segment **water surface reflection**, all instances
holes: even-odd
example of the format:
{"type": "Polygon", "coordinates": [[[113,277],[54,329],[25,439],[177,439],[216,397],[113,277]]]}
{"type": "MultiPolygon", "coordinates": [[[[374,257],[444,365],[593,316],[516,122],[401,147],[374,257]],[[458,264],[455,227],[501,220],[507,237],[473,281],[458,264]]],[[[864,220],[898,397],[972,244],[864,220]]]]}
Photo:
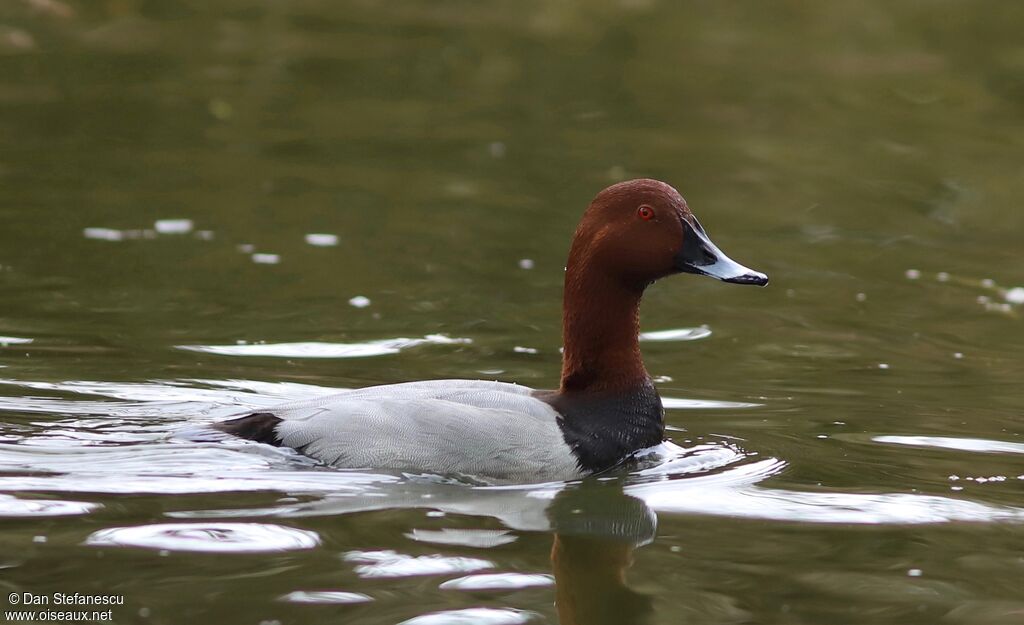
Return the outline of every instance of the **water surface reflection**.
{"type": "Polygon", "coordinates": [[[633,562],[634,549],[655,541],[658,517],[640,499],[624,494],[621,481],[591,482],[563,490],[553,501],[548,511],[554,531],[551,559],[556,585],[556,605],[561,625],[642,625],[653,622],[653,597],[630,588],[626,575],[633,562]]]}

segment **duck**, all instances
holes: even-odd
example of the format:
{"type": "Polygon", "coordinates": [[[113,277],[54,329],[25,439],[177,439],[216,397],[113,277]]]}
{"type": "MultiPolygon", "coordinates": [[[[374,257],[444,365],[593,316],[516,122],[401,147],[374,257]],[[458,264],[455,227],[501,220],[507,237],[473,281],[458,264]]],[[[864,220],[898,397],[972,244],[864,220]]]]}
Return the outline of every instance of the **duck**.
{"type": "Polygon", "coordinates": [[[417,381],[367,387],[286,403],[231,418],[213,425],[224,434],[293,450],[337,469],[369,469],[470,480],[487,484],[523,484],[573,480],[610,471],[665,440],[664,407],[643,362],[639,345],[639,307],[645,290],[660,279],[679,274],[702,275],[732,284],[766,286],[769,278],[730,259],[713,243],[678,191],[669,184],[650,178],[619,182],[599,192],[585,210],[573,236],[564,275],[562,329],[563,346],[560,385],[556,390],[537,390],[513,382],[453,379],[417,381]]]}

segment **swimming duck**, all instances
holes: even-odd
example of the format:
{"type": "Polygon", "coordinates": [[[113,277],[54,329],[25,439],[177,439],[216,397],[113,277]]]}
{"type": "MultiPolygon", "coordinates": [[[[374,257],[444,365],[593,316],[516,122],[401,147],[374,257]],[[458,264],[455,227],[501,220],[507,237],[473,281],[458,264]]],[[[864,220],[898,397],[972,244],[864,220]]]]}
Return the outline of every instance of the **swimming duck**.
{"type": "Polygon", "coordinates": [[[638,342],[640,301],[645,289],[660,278],[681,273],[699,274],[730,283],[765,286],[769,278],[731,260],[714,245],[679,193],[671,185],[646,178],[617,183],[601,191],[586,209],[574,235],[565,271],[563,301],[563,352],[560,388],[553,391],[535,390],[513,383],[471,380],[430,380],[369,387],[282,405],[216,424],[218,430],[244,438],[294,449],[325,464],[340,468],[394,470],[408,473],[463,476],[494,484],[529,483],[574,479],[608,470],[644,449],[660,444],[664,437],[664,412],[660,398],[642,361],[638,342]]]}

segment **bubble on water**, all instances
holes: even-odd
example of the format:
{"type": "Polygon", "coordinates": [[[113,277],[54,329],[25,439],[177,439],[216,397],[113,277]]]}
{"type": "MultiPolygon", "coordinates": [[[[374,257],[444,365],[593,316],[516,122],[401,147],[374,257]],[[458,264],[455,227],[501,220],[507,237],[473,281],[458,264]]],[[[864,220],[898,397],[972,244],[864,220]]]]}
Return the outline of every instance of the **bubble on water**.
{"type": "Polygon", "coordinates": [[[952,354],[955,359],[963,359],[964,355],[963,353],[959,352],[956,352],[952,354]]]}
{"type": "Polygon", "coordinates": [[[371,305],[371,300],[364,296],[361,295],[352,297],[348,301],[349,305],[358,308],[365,308],[371,305]]]}
{"type": "Polygon", "coordinates": [[[193,221],[190,219],[159,219],[154,224],[154,229],[161,234],[185,234],[193,230],[193,221]]]}
{"type": "Polygon", "coordinates": [[[855,297],[856,301],[861,302],[862,302],[866,301],[867,297],[866,293],[860,292],[855,295],[855,297]]]}
{"type": "Polygon", "coordinates": [[[521,269],[528,270],[535,268],[535,262],[531,259],[527,258],[523,258],[518,261],[518,265],[521,269]]]}
{"type": "Polygon", "coordinates": [[[980,280],[980,285],[985,288],[990,288],[990,289],[995,287],[995,281],[989,278],[980,280]]]}
{"type": "Polygon", "coordinates": [[[916,269],[908,269],[905,273],[905,278],[912,280],[918,280],[921,276],[921,272],[916,269]]]}
{"type": "Polygon", "coordinates": [[[878,366],[879,369],[886,370],[890,368],[890,365],[886,363],[879,363],[878,366]]]}
{"type": "Polygon", "coordinates": [[[311,233],[305,235],[305,239],[306,243],[313,246],[324,247],[336,246],[340,240],[336,234],[322,233],[311,233]]]}
{"type": "Polygon", "coordinates": [[[945,282],[949,281],[950,277],[950,274],[946,272],[940,272],[936,274],[936,280],[940,282],[945,282]]]}
{"type": "Polygon", "coordinates": [[[250,257],[254,263],[261,264],[278,264],[280,261],[280,255],[269,253],[255,253],[250,257]]]}
{"type": "Polygon", "coordinates": [[[83,230],[83,234],[86,238],[98,240],[115,241],[122,241],[125,237],[123,232],[115,229],[99,227],[88,227],[83,230]]]}
{"type": "Polygon", "coordinates": [[[907,575],[911,577],[918,577],[922,576],[923,573],[921,569],[914,568],[907,570],[907,575]]]}
{"type": "Polygon", "coordinates": [[[46,543],[47,541],[47,536],[38,535],[33,537],[33,543],[46,543]]]}
{"type": "Polygon", "coordinates": [[[101,546],[136,547],[169,551],[235,553],[279,552],[283,551],[312,549],[321,543],[316,532],[271,524],[247,523],[167,523],[103,529],[93,533],[85,541],[86,545],[101,546]]]}
{"type": "Polygon", "coordinates": [[[504,142],[498,141],[494,141],[489,144],[488,150],[490,154],[493,158],[501,158],[505,156],[507,150],[504,142]]]}
{"type": "Polygon", "coordinates": [[[539,352],[536,348],[521,346],[516,346],[512,349],[515,353],[536,354],[539,352]]]}
{"type": "Polygon", "coordinates": [[[214,232],[209,230],[200,230],[195,233],[195,238],[202,240],[214,240],[215,236],[214,232]]]}
{"type": "Polygon", "coordinates": [[[255,249],[255,245],[247,243],[243,243],[236,246],[236,250],[242,253],[247,254],[251,254],[255,249]]]}

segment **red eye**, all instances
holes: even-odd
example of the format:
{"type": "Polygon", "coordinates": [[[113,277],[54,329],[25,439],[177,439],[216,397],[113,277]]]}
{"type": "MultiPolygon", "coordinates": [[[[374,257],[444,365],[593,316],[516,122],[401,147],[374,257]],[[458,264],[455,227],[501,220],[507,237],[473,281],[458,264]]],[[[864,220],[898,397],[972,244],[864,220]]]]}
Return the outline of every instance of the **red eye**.
{"type": "Polygon", "coordinates": [[[650,220],[654,217],[654,213],[653,209],[648,206],[640,206],[637,212],[638,217],[644,220],[650,220]]]}

